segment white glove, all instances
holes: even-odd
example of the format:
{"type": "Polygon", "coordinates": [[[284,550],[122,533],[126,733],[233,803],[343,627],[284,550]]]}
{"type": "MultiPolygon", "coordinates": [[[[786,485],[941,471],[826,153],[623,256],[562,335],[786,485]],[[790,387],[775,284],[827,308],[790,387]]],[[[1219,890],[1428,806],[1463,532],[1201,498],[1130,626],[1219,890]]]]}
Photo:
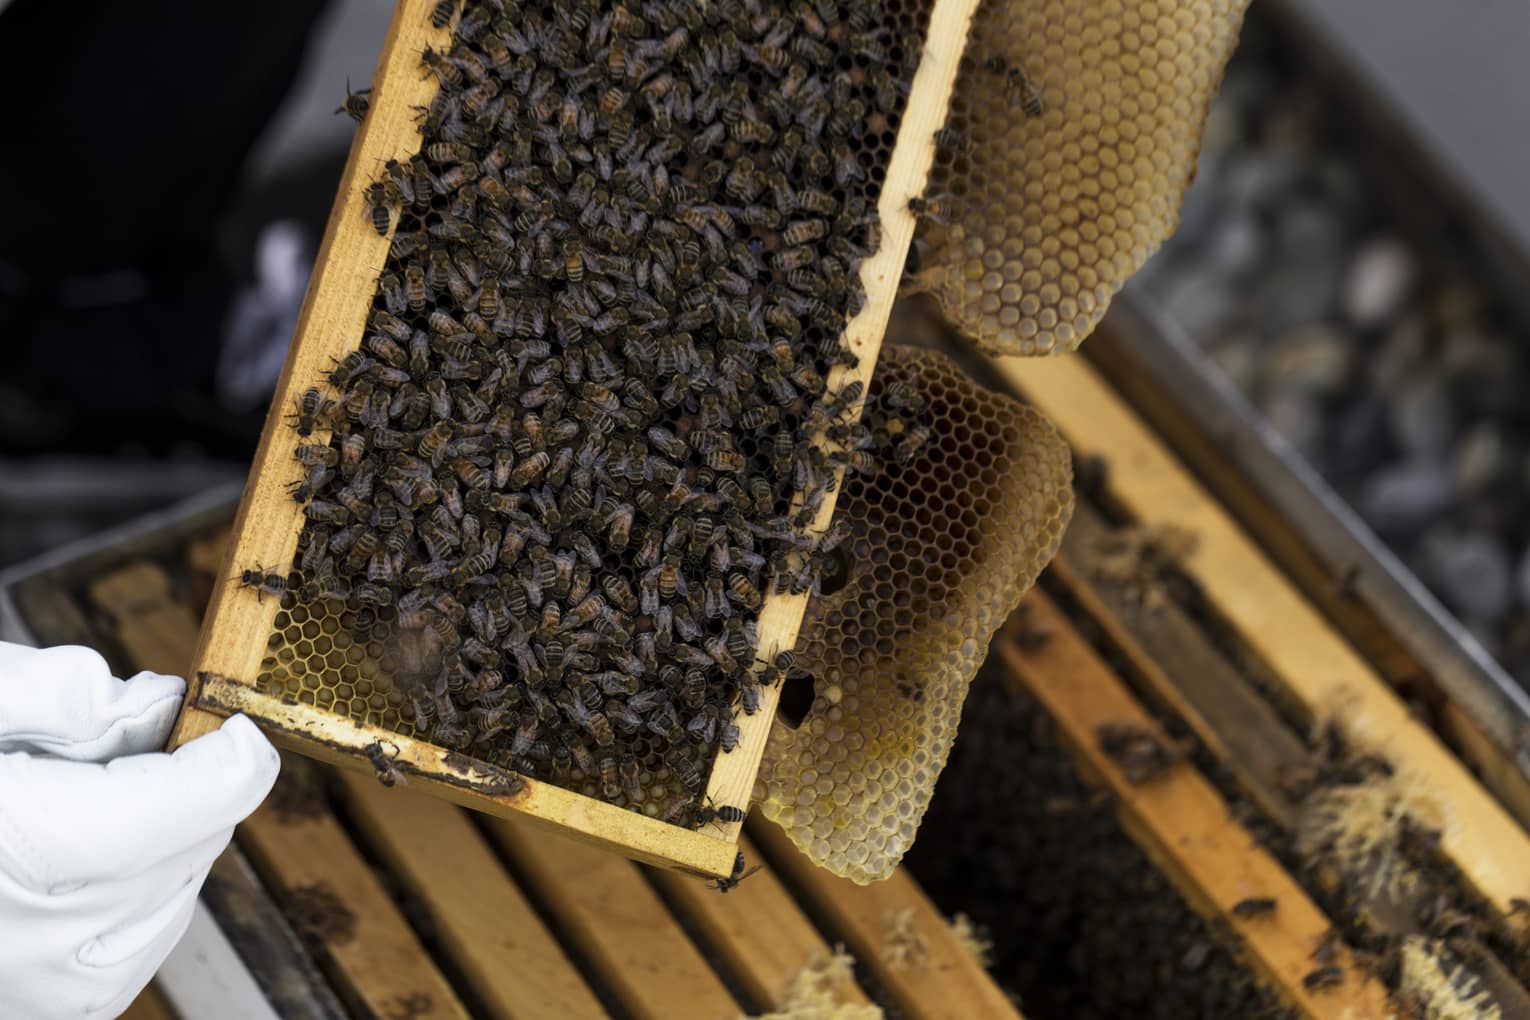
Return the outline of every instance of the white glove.
{"type": "Polygon", "coordinates": [[[78,646],[36,650],[0,642],[0,1017],[33,1020],[114,1018],[130,1004],[187,929],[198,893],[212,863],[229,842],[235,825],[257,807],[277,778],[278,755],[253,724],[241,715],[171,754],[151,753],[164,745],[185,687],[179,678],[144,672],[125,682],[115,679],[99,653],[78,646]]]}

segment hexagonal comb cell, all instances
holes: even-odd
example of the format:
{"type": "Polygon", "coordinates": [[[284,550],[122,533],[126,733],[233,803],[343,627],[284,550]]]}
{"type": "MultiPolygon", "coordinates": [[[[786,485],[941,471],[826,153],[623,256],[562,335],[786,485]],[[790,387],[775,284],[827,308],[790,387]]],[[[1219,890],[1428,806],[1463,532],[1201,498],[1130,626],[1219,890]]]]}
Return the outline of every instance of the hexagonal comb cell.
{"type": "Polygon", "coordinates": [[[812,676],[812,708],[796,730],[778,722],[772,732],[754,793],[764,809],[818,865],[862,883],[887,877],[911,844],[953,742],[967,688],[983,658],[990,637],[1055,553],[1072,510],[1071,467],[1067,448],[1050,424],[1031,408],[978,386],[942,353],[890,345],[883,352],[869,397],[873,405],[894,386],[908,386],[922,397],[934,438],[911,458],[899,461],[895,436],[880,436],[879,473],[847,480],[835,519],[850,524],[840,588],[813,597],[797,643],[797,666],[812,676]]]}
{"type": "Polygon", "coordinates": [[[1181,198],[1191,179],[1206,112],[1236,41],[1245,0],[985,0],[976,14],[927,193],[936,210],[920,227],[924,266],[909,286],[935,294],[952,323],[991,353],[1030,355],[1072,350],[1094,329],[1113,295],[1177,226],[1181,198]]]}
{"type": "Polygon", "coordinates": [[[407,699],[391,680],[395,615],[390,607],[379,609],[321,600],[300,603],[291,589],[282,597],[282,607],[276,615],[257,683],[263,691],[410,736],[417,735],[407,699]]]}

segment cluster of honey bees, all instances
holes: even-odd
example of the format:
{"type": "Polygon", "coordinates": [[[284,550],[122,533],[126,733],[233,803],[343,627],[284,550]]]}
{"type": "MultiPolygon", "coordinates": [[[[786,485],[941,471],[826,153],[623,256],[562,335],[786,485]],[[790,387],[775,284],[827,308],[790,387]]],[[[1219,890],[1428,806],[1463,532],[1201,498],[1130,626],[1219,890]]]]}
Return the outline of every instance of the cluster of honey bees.
{"type": "Polygon", "coordinates": [[[687,826],[738,819],[741,809],[704,801],[707,769],[739,741],[735,713],[757,711],[760,690],[794,668],[791,651],[761,648],[755,626],[767,591],[809,591],[847,536],[843,527],[815,537],[805,531],[841,470],[874,471],[873,447],[910,455],[929,435],[917,395],[903,386],[881,395],[877,430],[858,422],[862,385],[829,386],[830,370],[855,362],[840,340],[846,320],[864,301],[857,268],[879,243],[876,199],[925,26],[891,0],[583,0],[544,5],[505,0],[446,1],[434,11],[439,28],[456,19],[450,48],[421,55],[440,90],[421,115],[422,147],[412,159],[389,162],[367,192],[374,227],[384,235],[398,221],[363,340],[294,409],[304,475],[293,491],[307,516],[291,575],[247,571],[246,583],[284,598],[264,681],[280,685],[299,673],[306,647],[339,656],[348,671],[323,683],[356,687],[355,663],[378,662],[370,710],[437,744],[687,826]]]}

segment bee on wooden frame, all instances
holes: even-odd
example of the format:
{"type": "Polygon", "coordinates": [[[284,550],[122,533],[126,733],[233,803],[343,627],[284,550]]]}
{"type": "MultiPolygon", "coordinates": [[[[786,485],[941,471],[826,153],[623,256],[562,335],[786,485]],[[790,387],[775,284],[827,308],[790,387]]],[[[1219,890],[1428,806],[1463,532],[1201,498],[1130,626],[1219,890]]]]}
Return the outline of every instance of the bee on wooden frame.
{"type": "Polygon", "coordinates": [[[385,236],[389,230],[393,208],[396,203],[396,197],[389,182],[379,180],[371,183],[366,190],[367,212],[371,225],[378,234],[385,236]]]}
{"type": "Polygon", "coordinates": [[[267,593],[279,598],[285,594],[288,589],[288,577],[258,565],[256,567],[242,570],[239,576],[232,579],[243,587],[252,588],[257,592],[257,599],[262,600],[267,593]]]}
{"type": "Polygon", "coordinates": [[[370,744],[365,750],[366,757],[373,768],[378,780],[383,786],[391,788],[397,785],[407,785],[407,778],[397,766],[397,760],[402,750],[395,742],[379,739],[370,744]]]}
{"type": "Polygon", "coordinates": [[[363,120],[369,109],[369,101],[368,97],[371,91],[370,87],[357,91],[352,91],[348,78],[346,84],[346,96],[340,106],[333,112],[337,115],[344,113],[358,124],[363,120]]]}

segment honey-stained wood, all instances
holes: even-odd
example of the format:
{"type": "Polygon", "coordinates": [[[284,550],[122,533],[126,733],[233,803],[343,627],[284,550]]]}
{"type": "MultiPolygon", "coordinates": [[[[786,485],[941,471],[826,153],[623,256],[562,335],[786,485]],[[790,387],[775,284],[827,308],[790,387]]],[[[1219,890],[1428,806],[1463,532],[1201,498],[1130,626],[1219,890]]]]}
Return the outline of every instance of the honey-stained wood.
{"type": "MultiPolygon", "coordinates": [[[[708,882],[668,871],[655,871],[650,876],[673,907],[689,922],[712,955],[760,1009],[779,1008],[783,993],[807,966],[830,955],[833,951],[768,864],[764,866],[724,896],[708,882]]],[[[870,1000],[852,979],[840,980],[831,990],[835,1002],[844,1005],[866,1005],[870,1000]]],[[[751,869],[761,861],[759,853],[746,837],[738,843],[751,869]]]]}
{"type": "Polygon", "coordinates": [[[312,915],[306,936],[319,950],[321,964],[355,1013],[357,1005],[377,1017],[407,1015],[413,1020],[467,1019],[469,1014],[374,874],[335,819],[325,811],[285,814],[270,800],[239,828],[239,842],[268,886],[282,899],[289,918],[298,910],[312,915]],[[326,902],[338,903],[338,909],[325,909],[326,902]]]}
{"type": "Polygon", "coordinates": [[[618,999],[622,1009],[637,1020],[669,1020],[679,1016],[694,1020],[735,1020],[743,1011],[688,937],[635,864],[582,843],[540,831],[519,819],[490,819],[489,832],[564,935],[570,940],[601,982],[618,999]]]}
{"type": "MultiPolygon", "coordinates": [[[[935,0],[920,61],[914,76],[878,202],[882,245],[860,268],[866,296],[863,308],[845,324],[844,345],[859,358],[854,368],[837,367],[827,380],[831,389],[859,381],[869,386],[917,223],[907,203],[924,192],[935,152],[935,134],[943,125],[977,0],[935,0]]],[[[759,711],[737,717],[741,737],[736,751],[718,756],[705,793],[717,804],[748,804],[751,798],[781,689],[779,683],[761,690],[759,711]]],[[[810,594],[771,593],[766,597],[758,623],[758,654],[763,658],[794,647],[810,594]]],[[[828,529],[841,485],[831,486],[809,531],[820,534],[828,529]]],[[[741,822],[717,827],[730,842],[737,839],[741,822]]]]}
{"type": "Polygon", "coordinates": [[[479,832],[457,806],[399,787],[388,789],[371,777],[349,773],[343,778],[353,819],[370,849],[428,912],[436,936],[476,998],[498,1020],[538,1020],[554,1017],[577,1020],[606,1017],[606,1011],[479,832]]]}
{"type": "Polygon", "coordinates": [[[151,984],[144,989],[121,1016],[119,1020],[178,1020],[155,986],[151,984]]]}
{"type": "Polygon", "coordinates": [[[859,964],[872,974],[902,1015],[919,1020],[967,1020],[981,1016],[987,1020],[1018,1020],[1020,1014],[905,869],[899,868],[885,881],[863,885],[833,875],[813,864],[776,825],[757,818],[750,823],[750,832],[774,868],[785,878],[808,907],[825,920],[830,936],[845,943],[859,964]],[[895,919],[908,912],[910,930],[921,944],[920,959],[902,966],[886,957],[895,919]]]}
{"type": "Polygon", "coordinates": [[[1198,544],[1180,566],[1199,584],[1209,602],[1274,673],[1286,692],[1316,720],[1335,720],[1356,746],[1383,755],[1410,776],[1410,794],[1441,820],[1442,848],[1474,889],[1505,917],[1530,886],[1530,838],[1434,734],[1411,715],[1403,701],[1303,596],[1082,358],[996,359],[999,373],[1052,421],[1077,453],[1106,460],[1108,494],[1144,525],[1175,525],[1195,533],[1198,544]]]}
{"type": "Polygon", "coordinates": [[[1227,803],[1188,761],[1171,765],[1165,773],[1134,786],[1119,765],[1101,746],[1097,731],[1103,724],[1127,725],[1153,732],[1167,748],[1169,739],[1045,595],[1035,590],[1024,599],[1031,622],[1048,630],[1049,638],[1023,649],[1004,639],[996,645],[1009,684],[1034,696],[1054,719],[1063,738],[1090,775],[1099,776],[1115,796],[1122,824],[1177,887],[1192,908],[1235,933],[1252,965],[1304,1017],[1349,1020],[1392,1017],[1383,986],[1356,966],[1347,950],[1337,950],[1333,963],[1343,968],[1343,984],[1313,992],[1302,979],[1315,969],[1312,952],[1333,925],[1293,878],[1231,816],[1227,803]],[[1232,908],[1250,897],[1273,899],[1275,910],[1242,918],[1232,908]]]}

